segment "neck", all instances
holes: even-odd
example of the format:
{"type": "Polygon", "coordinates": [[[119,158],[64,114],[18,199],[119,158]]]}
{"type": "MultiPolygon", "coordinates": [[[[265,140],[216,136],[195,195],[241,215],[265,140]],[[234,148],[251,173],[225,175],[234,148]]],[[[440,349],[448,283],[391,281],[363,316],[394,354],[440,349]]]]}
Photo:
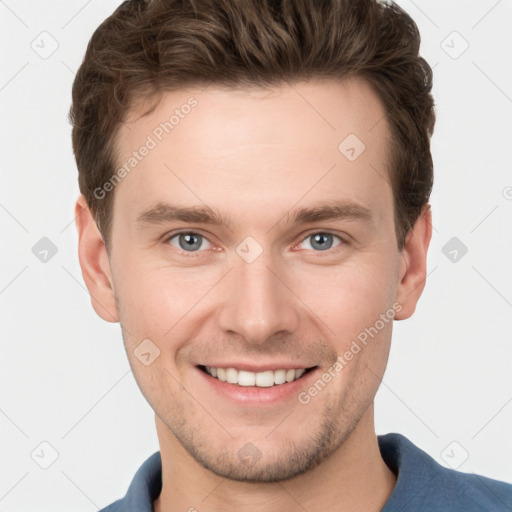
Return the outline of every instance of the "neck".
{"type": "Polygon", "coordinates": [[[154,505],[154,512],[196,511],[201,512],[219,512],[227,510],[236,510],[240,512],[286,512],[301,509],[311,512],[325,511],[346,512],[355,510],[380,511],[389,497],[397,480],[382,459],[374,429],[373,416],[373,405],[371,405],[355,429],[337,451],[312,470],[287,481],[272,483],[247,483],[228,480],[215,475],[197,463],[184,449],[163,423],[156,417],[162,464],[162,490],[154,505]]]}

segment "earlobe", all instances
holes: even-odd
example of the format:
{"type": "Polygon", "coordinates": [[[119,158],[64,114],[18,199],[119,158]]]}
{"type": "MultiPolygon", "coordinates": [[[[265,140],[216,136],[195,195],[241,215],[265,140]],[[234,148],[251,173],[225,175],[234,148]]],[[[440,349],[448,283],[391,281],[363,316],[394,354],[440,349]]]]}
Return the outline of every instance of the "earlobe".
{"type": "Polygon", "coordinates": [[[395,320],[401,320],[409,318],[414,312],[418,301],[424,289],[426,280],[427,258],[427,254],[432,234],[432,218],[430,205],[426,204],[412,229],[408,233],[401,257],[399,280],[397,290],[396,301],[401,304],[402,308],[395,316],[395,320]]]}
{"type": "Polygon", "coordinates": [[[90,293],[92,306],[97,314],[107,322],[119,322],[113,283],[109,259],[103,239],[97,227],[92,214],[83,195],[79,195],[75,207],[75,221],[78,233],[78,246],[79,260],[84,281],[90,293]]]}

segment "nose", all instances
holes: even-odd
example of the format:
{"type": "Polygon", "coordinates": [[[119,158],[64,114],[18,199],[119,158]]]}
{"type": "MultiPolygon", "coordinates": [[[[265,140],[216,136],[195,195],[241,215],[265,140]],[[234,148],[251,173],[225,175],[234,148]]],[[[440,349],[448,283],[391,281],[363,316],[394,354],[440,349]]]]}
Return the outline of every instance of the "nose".
{"type": "Polygon", "coordinates": [[[291,334],[297,329],[299,322],[299,307],[300,302],[289,287],[283,268],[272,264],[271,257],[266,257],[264,252],[255,262],[248,263],[242,259],[235,260],[234,267],[223,284],[223,299],[219,319],[219,327],[225,332],[236,333],[244,337],[247,343],[263,345],[268,339],[277,334],[291,334]]]}

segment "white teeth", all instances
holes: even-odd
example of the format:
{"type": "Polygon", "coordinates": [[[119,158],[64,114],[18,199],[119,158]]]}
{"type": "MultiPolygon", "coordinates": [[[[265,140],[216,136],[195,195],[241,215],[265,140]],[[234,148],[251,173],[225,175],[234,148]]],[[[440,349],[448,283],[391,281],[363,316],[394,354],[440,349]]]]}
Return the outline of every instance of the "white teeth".
{"type": "Polygon", "coordinates": [[[260,372],[256,373],[256,386],[261,387],[270,387],[274,385],[274,372],[270,370],[268,371],[260,372]]]}
{"type": "Polygon", "coordinates": [[[239,371],[238,374],[238,384],[242,386],[254,386],[256,383],[256,374],[252,372],[244,371],[239,371]]]}
{"type": "Polygon", "coordinates": [[[277,384],[284,384],[286,381],[286,370],[278,370],[274,372],[274,383],[277,384]]]}
{"type": "Polygon", "coordinates": [[[217,378],[221,381],[244,386],[270,387],[282,384],[286,382],[291,382],[301,377],[306,372],[305,368],[284,370],[280,369],[274,371],[270,370],[256,373],[242,370],[238,370],[234,368],[219,368],[206,366],[206,372],[212,376],[217,378]]]}
{"type": "Polygon", "coordinates": [[[291,369],[286,371],[286,382],[290,382],[294,380],[295,376],[295,370],[291,369]]]}
{"type": "Polygon", "coordinates": [[[232,368],[227,368],[226,371],[226,381],[229,383],[233,384],[237,384],[238,382],[238,372],[236,369],[232,368]]]}

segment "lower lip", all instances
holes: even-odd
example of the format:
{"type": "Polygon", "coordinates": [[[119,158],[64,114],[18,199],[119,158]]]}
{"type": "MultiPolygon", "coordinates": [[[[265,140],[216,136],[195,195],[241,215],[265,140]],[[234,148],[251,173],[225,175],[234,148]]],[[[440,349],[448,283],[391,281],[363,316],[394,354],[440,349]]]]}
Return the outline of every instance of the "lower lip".
{"type": "Polygon", "coordinates": [[[218,393],[240,405],[241,404],[253,406],[258,405],[272,405],[289,400],[291,398],[297,399],[298,394],[308,386],[311,379],[315,379],[318,367],[307,372],[301,377],[294,381],[270,387],[242,386],[221,381],[211,376],[197,367],[194,367],[199,374],[201,379],[218,393]]]}

